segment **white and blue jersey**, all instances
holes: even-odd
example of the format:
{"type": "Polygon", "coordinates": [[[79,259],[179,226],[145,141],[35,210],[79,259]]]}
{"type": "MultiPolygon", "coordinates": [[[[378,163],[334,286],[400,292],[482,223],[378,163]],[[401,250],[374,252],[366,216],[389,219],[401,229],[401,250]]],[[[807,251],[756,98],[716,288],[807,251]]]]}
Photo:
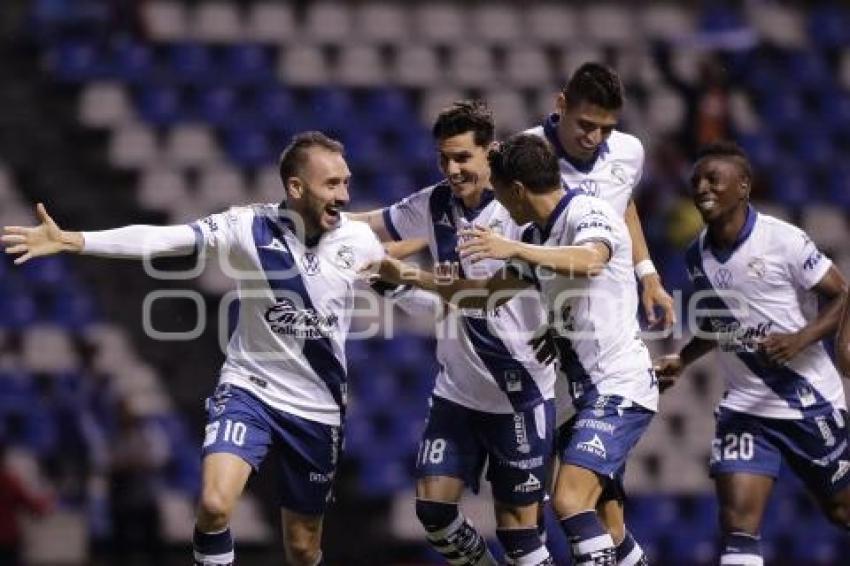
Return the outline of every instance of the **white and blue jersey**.
{"type": "Polygon", "coordinates": [[[336,228],[323,234],[317,241],[305,243],[296,236],[292,217],[277,205],[253,205],[233,208],[219,214],[214,214],[192,224],[199,248],[209,254],[217,253],[225,273],[236,279],[239,305],[238,321],[227,346],[226,358],[221,372],[220,383],[233,385],[245,390],[270,407],[312,421],[335,426],[340,425],[346,402],[346,366],[344,342],[350,325],[354,289],[360,280],[358,269],[384,256],[384,249],[367,224],[343,217],[336,228]]]}
{"type": "Polygon", "coordinates": [[[557,129],[560,116],[552,113],[542,124],[525,132],[545,139],[550,142],[558,158],[562,182],[568,187],[582,190],[609,203],[619,216],[623,217],[635,188],[641,180],[645,154],[642,144],[636,137],[617,130],[613,131],[607,140],[602,144],[594,157],[586,163],[577,162],[567,154],[557,136],[557,129]]]}
{"type": "Polygon", "coordinates": [[[624,408],[635,404],[651,411],[657,411],[658,390],[649,353],[639,336],[640,330],[636,319],[637,303],[636,281],[633,274],[631,241],[623,218],[607,202],[575,190],[569,190],[557,205],[545,226],[532,225],[524,231],[523,240],[533,244],[553,247],[577,245],[597,241],[609,246],[611,256],[602,273],[594,277],[572,277],[560,274],[542,266],[533,267],[523,262],[512,262],[523,277],[535,282],[547,303],[550,322],[556,334],[561,366],[570,382],[570,392],[577,408],[594,403],[599,396],[620,397],[624,408]]]}
{"type": "MultiPolygon", "coordinates": [[[[544,310],[535,292],[510,300],[493,311],[485,313],[478,309],[450,309],[437,328],[437,357],[440,367],[433,394],[467,408],[488,413],[511,413],[525,410],[553,397],[555,376],[553,368],[538,363],[532,349],[527,343],[535,331],[545,323],[544,310]]],[[[505,263],[500,260],[486,260],[473,264],[459,258],[457,252],[458,230],[470,224],[482,225],[513,239],[519,239],[521,231],[504,208],[494,199],[492,191],[485,191],[482,202],[476,210],[469,210],[453,195],[447,181],[422,190],[385,209],[383,213],[385,226],[396,240],[418,238],[427,239],[433,260],[443,262],[458,262],[464,276],[471,278],[488,278],[502,269],[505,263]]]]}
{"type": "Polygon", "coordinates": [[[798,332],[817,316],[817,295],[811,290],[825,275],[833,263],[820,252],[808,236],[797,227],[749,208],[745,225],[731,250],[722,251],[714,250],[705,230],[689,248],[686,255],[689,274],[699,298],[695,305],[698,309],[716,309],[700,320],[702,329],[711,333],[719,342],[719,358],[727,388],[719,406],[733,411],[774,419],[800,419],[846,409],[841,380],[822,343],[811,344],[783,367],[769,363],[759,352],[759,342],[770,334],[798,332]]]}

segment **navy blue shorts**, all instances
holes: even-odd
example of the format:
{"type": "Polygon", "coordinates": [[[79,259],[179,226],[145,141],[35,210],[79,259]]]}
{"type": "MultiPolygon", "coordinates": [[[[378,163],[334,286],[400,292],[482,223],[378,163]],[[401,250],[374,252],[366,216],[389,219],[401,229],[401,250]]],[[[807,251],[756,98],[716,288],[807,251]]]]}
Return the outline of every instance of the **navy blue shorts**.
{"type": "Polygon", "coordinates": [[[593,403],[576,408],[577,412],[573,418],[560,427],[558,434],[558,454],[562,464],[569,464],[584,468],[610,480],[604,494],[604,499],[620,498],[624,496],[622,484],[625,472],[626,461],[629,453],[646,430],[655,414],[653,411],[634,404],[628,407],[621,407],[624,401],[622,397],[602,395],[596,398],[593,403]]]}
{"type": "Polygon", "coordinates": [[[824,415],[807,417],[803,419],[774,419],[755,416],[721,407],[716,414],[716,433],[712,445],[710,472],[713,477],[720,474],[747,473],[778,478],[783,460],[816,496],[827,497],[845,488],[850,482],[850,447],[846,423],[847,411],[839,410],[824,415]]]}
{"type": "Polygon", "coordinates": [[[472,490],[477,491],[481,474],[487,464],[486,479],[491,483],[495,501],[508,505],[523,506],[542,501],[554,448],[554,403],[550,400],[522,412],[503,414],[476,411],[433,395],[427,425],[421,441],[417,458],[417,478],[444,476],[459,478],[472,490]]]}
{"type": "Polygon", "coordinates": [[[342,428],[311,421],[270,407],[245,390],[226,384],[220,384],[206,402],[208,418],[202,452],[203,456],[224,452],[234,454],[248,463],[256,473],[273,443],[280,457],[274,472],[278,478],[281,507],[306,515],[322,515],[332,496],[332,487],[342,441],[342,428]]]}

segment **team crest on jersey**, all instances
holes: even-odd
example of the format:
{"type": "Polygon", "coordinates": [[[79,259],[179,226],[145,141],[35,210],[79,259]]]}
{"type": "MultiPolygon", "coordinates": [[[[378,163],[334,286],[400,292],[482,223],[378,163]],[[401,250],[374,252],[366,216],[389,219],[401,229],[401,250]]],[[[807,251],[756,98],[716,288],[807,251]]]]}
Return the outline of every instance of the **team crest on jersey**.
{"type": "Polygon", "coordinates": [[[352,269],[355,262],[355,256],[353,248],[347,245],[343,245],[337,250],[334,262],[340,269],[352,269]]]}
{"type": "Polygon", "coordinates": [[[766,265],[763,259],[759,258],[753,258],[748,264],[747,271],[748,277],[759,279],[763,279],[766,273],[766,265]]]}
{"type": "Polygon", "coordinates": [[[494,219],[489,225],[489,229],[494,232],[498,234],[503,234],[504,230],[502,220],[498,219],[494,219]]]}
{"type": "Polygon", "coordinates": [[[628,182],[628,176],[626,172],[622,166],[618,163],[613,163],[611,170],[611,176],[621,185],[626,185],[628,182]]]}
{"type": "Polygon", "coordinates": [[[732,272],[726,268],[720,268],[715,274],[714,281],[718,288],[723,289],[728,289],[731,287],[733,280],[732,272]]]}
{"type": "Polygon", "coordinates": [[[311,252],[306,252],[302,258],[302,263],[304,270],[305,274],[312,276],[316,275],[320,273],[320,264],[319,259],[317,255],[311,252]]]}
{"type": "Polygon", "coordinates": [[[218,225],[213,216],[208,216],[204,218],[203,217],[202,222],[206,224],[211,232],[216,232],[218,229],[218,225]]]}
{"type": "Polygon", "coordinates": [[[273,332],[298,338],[315,339],[327,337],[331,334],[338,323],[338,315],[325,316],[311,308],[298,308],[290,298],[280,298],[278,302],[266,310],[265,319],[273,332]]]}

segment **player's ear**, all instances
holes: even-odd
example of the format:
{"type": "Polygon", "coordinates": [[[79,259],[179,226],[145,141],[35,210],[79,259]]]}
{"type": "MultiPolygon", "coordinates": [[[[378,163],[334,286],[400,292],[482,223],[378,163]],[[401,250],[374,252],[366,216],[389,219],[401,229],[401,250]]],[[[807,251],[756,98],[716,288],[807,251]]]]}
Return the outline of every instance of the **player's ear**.
{"type": "Polygon", "coordinates": [[[742,181],[740,186],[741,186],[742,195],[743,195],[745,199],[749,200],[751,188],[750,182],[746,180],[745,180],[743,181],[742,181]]]}
{"type": "Polygon", "coordinates": [[[559,114],[563,115],[567,109],[567,102],[565,94],[562,90],[558,94],[556,98],[556,108],[559,114]]]}
{"type": "Polygon", "coordinates": [[[291,198],[299,199],[303,194],[304,190],[304,186],[301,180],[297,176],[292,176],[287,179],[285,188],[288,198],[293,199],[291,198]]]}

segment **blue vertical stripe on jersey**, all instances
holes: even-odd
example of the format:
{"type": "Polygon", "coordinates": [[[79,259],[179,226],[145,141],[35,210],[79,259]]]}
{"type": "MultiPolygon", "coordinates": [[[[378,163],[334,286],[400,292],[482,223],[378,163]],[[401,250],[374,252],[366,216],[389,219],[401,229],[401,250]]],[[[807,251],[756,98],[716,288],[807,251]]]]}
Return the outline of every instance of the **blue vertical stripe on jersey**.
{"type": "MultiPolygon", "coordinates": [[[[491,332],[486,318],[462,317],[463,327],[475,351],[500,388],[505,393],[514,409],[520,411],[535,406],[544,400],[535,381],[526,368],[515,359],[502,340],[491,332]],[[514,385],[515,378],[519,378],[519,387],[514,385]]],[[[454,198],[447,183],[435,186],[430,197],[429,204],[434,230],[438,261],[447,261],[460,263],[457,251],[457,235],[452,204],[454,198]],[[442,222],[443,218],[448,218],[450,226],[442,222]]],[[[464,272],[460,266],[461,277],[464,272]]]]}
{"type": "MultiPolygon", "coordinates": [[[[284,226],[273,217],[258,215],[253,219],[252,232],[257,253],[271,289],[276,293],[289,292],[295,293],[302,299],[304,308],[315,309],[285,237],[284,226]],[[272,250],[262,247],[271,243],[274,237],[282,243],[286,250],[272,250]],[[287,277],[281,277],[282,273],[291,274],[287,277]]],[[[345,412],[345,403],[343,391],[346,380],[346,371],[336,356],[330,339],[326,337],[303,340],[303,353],[308,363],[328,388],[334,400],[338,405],[343,417],[345,412]]]]}
{"type": "MultiPolygon", "coordinates": [[[[803,417],[825,414],[833,411],[833,407],[809,382],[805,377],[786,366],[767,365],[758,354],[751,352],[735,352],[736,356],[778,396],[786,402],[789,407],[800,411],[803,417]],[[802,394],[811,394],[815,402],[804,406],[800,398],[802,394]]],[[[689,272],[691,273],[695,290],[700,291],[716,292],[704,268],[699,238],[689,246],[686,252],[686,260],[689,272]]],[[[708,296],[699,307],[731,312],[722,298],[716,294],[708,296]]],[[[710,317],[712,321],[716,321],[723,326],[742,323],[728,314],[710,317]]],[[[739,237],[740,242],[744,241],[753,227],[747,233],[746,226],[739,237]]]]}

